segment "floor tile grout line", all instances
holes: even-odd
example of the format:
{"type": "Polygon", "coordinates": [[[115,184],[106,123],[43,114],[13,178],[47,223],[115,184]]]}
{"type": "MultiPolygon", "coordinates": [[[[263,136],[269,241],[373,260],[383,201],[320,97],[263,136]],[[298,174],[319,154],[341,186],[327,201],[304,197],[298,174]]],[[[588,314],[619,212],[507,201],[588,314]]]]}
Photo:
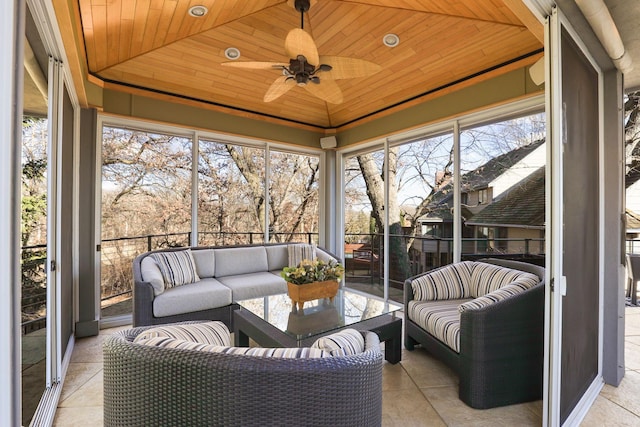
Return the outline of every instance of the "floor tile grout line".
{"type": "Polygon", "coordinates": [[[440,413],[423,392],[414,379],[409,373],[403,365],[401,365],[402,368],[407,375],[410,379],[414,386],[419,390],[421,395],[422,395],[426,402],[430,403],[429,404],[433,409],[443,423],[444,425],[448,426],[447,422],[445,420],[440,413]]]}

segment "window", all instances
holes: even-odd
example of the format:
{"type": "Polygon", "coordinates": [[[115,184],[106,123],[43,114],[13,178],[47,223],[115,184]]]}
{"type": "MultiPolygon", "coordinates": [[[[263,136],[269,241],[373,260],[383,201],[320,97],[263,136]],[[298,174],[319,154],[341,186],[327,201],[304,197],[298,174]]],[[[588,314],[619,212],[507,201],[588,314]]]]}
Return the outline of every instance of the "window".
{"type": "Polygon", "coordinates": [[[489,203],[488,189],[483,189],[478,191],[478,203],[481,204],[485,204],[489,203]]]}

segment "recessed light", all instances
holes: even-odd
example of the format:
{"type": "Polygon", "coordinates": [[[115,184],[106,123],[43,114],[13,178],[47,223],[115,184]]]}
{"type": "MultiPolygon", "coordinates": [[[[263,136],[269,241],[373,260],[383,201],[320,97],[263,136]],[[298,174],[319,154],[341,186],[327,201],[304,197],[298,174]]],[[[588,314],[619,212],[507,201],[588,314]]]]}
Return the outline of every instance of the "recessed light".
{"type": "Polygon", "coordinates": [[[191,7],[188,12],[190,16],[197,17],[201,17],[205,16],[208,12],[208,8],[202,5],[197,5],[191,7]]]}
{"type": "Polygon", "coordinates": [[[383,44],[389,47],[394,47],[398,45],[400,40],[399,41],[399,37],[395,34],[389,33],[391,34],[386,34],[383,38],[383,44]]]}
{"type": "Polygon", "coordinates": [[[225,57],[230,60],[235,60],[239,58],[240,58],[241,54],[238,48],[230,47],[225,50],[225,57]]]}

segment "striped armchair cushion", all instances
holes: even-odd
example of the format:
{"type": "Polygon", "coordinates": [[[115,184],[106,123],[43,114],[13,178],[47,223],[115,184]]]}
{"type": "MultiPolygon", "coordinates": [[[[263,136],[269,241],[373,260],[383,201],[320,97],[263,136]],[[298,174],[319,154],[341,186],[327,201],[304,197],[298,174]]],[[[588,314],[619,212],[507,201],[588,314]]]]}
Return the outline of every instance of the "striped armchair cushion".
{"type": "Polygon", "coordinates": [[[424,301],[409,301],[407,317],[459,354],[460,342],[460,313],[457,307],[462,303],[466,303],[470,299],[462,300],[424,301]]]}
{"type": "Polygon", "coordinates": [[[226,325],[219,321],[211,321],[211,322],[180,324],[165,325],[153,327],[146,330],[137,335],[133,342],[139,343],[146,340],[154,338],[167,338],[174,339],[207,345],[230,346],[230,333],[226,325]]]}
{"type": "Polygon", "coordinates": [[[523,292],[536,284],[532,285],[530,280],[526,279],[522,280],[518,278],[516,281],[483,296],[464,303],[459,306],[458,309],[461,313],[467,310],[476,310],[481,309],[502,300],[506,299],[523,292]]]}
{"type": "Polygon", "coordinates": [[[311,347],[327,351],[333,356],[345,356],[359,354],[363,352],[365,348],[364,338],[361,333],[353,329],[348,328],[327,336],[319,338],[313,343],[311,347]]]}
{"type": "Polygon", "coordinates": [[[219,353],[260,357],[285,358],[296,358],[300,359],[333,357],[330,352],[315,348],[306,347],[302,348],[272,348],[250,347],[233,347],[199,343],[178,339],[166,337],[155,337],[139,341],[142,345],[185,350],[191,350],[214,353],[219,353]]]}
{"type": "Polygon", "coordinates": [[[428,301],[467,298],[471,296],[469,284],[471,281],[471,272],[474,262],[465,261],[459,263],[451,264],[425,274],[414,279],[411,283],[414,295],[414,300],[423,301],[428,301]]]}
{"type": "Polygon", "coordinates": [[[471,274],[471,287],[469,296],[474,297],[481,297],[516,281],[524,286],[529,287],[535,286],[540,281],[537,275],[491,264],[480,262],[476,262],[473,266],[471,274]]]}

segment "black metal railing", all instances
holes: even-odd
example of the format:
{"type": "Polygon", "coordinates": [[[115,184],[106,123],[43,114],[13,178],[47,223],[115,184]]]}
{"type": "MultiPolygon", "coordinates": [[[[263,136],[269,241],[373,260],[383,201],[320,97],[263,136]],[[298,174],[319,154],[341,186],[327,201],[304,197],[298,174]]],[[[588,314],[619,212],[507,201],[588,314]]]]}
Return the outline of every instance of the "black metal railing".
{"type": "MultiPolygon", "coordinates": [[[[415,236],[392,234],[389,237],[389,255],[388,272],[390,286],[401,289],[407,278],[453,262],[453,239],[428,236],[415,236]]],[[[381,285],[384,281],[384,236],[380,234],[345,234],[345,279],[347,284],[373,284],[381,285]]],[[[524,260],[538,264],[544,263],[544,238],[463,238],[462,243],[462,260],[471,260],[489,256],[524,260]]]]}
{"type": "MultiPolygon", "coordinates": [[[[131,298],[133,283],[131,264],[134,258],[142,253],[160,248],[189,246],[192,239],[191,231],[110,238],[101,241],[101,307],[105,308],[131,298]]],[[[412,236],[391,234],[389,238],[390,260],[388,269],[391,286],[401,288],[406,278],[452,262],[453,239],[424,236],[412,236]]],[[[43,327],[46,323],[46,244],[22,247],[23,289],[29,288],[28,295],[23,291],[23,331],[27,332],[43,327]]],[[[345,258],[346,282],[356,283],[382,284],[384,280],[384,236],[380,234],[345,234],[345,258]]],[[[535,258],[544,260],[544,239],[463,239],[463,259],[472,259],[484,256],[519,258],[535,258]]],[[[264,232],[199,232],[198,245],[223,246],[237,244],[255,244],[264,242],[264,232]]],[[[275,232],[270,234],[272,242],[299,241],[318,243],[318,233],[283,233],[275,232]]],[[[631,248],[640,250],[640,240],[631,248]]]]}
{"type": "Polygon", "coordinates": [[[46,276],[47,255],[46,244],[36,245],[25,246],[21,248],[21,286],[22,290],[21,305],[21,316],[22,330],[24,334],[40,329],[46,326],[46,307],[47,299],[46,276]]]}

